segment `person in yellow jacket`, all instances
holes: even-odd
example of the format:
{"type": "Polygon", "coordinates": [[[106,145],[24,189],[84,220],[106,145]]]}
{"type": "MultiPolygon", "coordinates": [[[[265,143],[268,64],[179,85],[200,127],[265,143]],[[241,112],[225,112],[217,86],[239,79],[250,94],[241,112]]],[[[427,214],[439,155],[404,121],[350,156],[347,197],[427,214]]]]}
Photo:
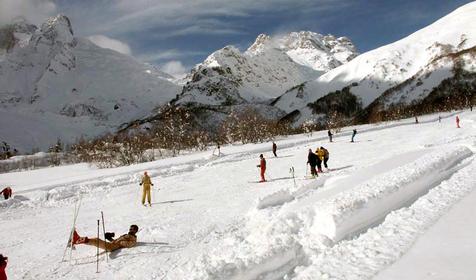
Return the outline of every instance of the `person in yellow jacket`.
{"type": "Polygon", "coordinates": [[[323,162],[324,166],[324,167],[328,169],[328,167],[327,163],[329,159],[329,154],[328,150],[321,146],[317,151],[316,149],[316,153],[321,161],[323,162]]]}
{"type": "Polygon", "coordinates": [[[144,171],[144,175],[142,178],[140,185],[144,186],[143,187],[142,203],[145,207],[145,203],[146,195],[150,207],[151,205],[151,186],[153,186],[153,185],[149,176],[148,175],[147,170],[145,173],[144,171]]]}
{"type": "Polygon", "coordinates": [[[318,160],[317,159],[317,164],[318,170],[317,171],[318,173],[322,173],[322,167],[321,165],[324,158],[324,155],[320,148],[318,148],[317,150],[316,148],[315,155],[316,153],[318,160]]]}
{"type": "Polygon", "coordinates": [[[138,231],[138,225],[131,225],[128,233],[123,235],[116,239],[113,239],[114,233],[106,232],[106,238],[109,242],[96,238],[80,237],[76,230],[74,231],[73,236],[72,244],[83,244],[98,247],[105,250],[109,252],[122,248],[131,248],[137,244],[137,239],[136,234],[138,231]]]}

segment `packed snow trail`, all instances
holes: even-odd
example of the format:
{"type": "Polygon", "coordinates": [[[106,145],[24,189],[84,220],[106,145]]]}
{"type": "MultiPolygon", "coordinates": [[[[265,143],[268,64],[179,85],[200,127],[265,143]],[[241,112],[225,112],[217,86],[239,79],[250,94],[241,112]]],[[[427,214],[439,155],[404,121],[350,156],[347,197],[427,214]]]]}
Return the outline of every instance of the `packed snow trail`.
{"type": "MultiPolygon", "coordinates": [[[[206,153],[197,153],[134,166],[99,171],[80,164],[81,174],[76,174],[77,165],[14,173],[0,174],[0,182],[6,182],[22,192],[25,201],[0,201],[0,252],[9,257],[8,276],[13,279],[188,279],[225,279],[235,271],[251,277],[262,274],[261,266],[270,278],[301,277],[300,272],[313,269],[314,259],[322,252],[327,252],[338,259],[338,252],[329,250],[331,244],[340,244],[312,230],[314,215],[304,209],[311,209],[314,204],[345,192],[353,193],[353,188],[366,181],[406,165],[439,150],[443,152],[454,146],[466,146],[474,150],[476,143],[474,131],[469,129],[476,118],[474,113],[466,112],[460,115],[463,129],[454,129],[454,119],[450,117],[438,124],[436,115],[421,117],[419,125],[411,125],[412,119],[391,123],[358,127],[357,143],[349,143],[349,136],[336,137],[334,143],[328,143],[325,132],[316,133],[313,138],[301,134],[277,141],[279,158],[271,157],[271,143],[227,146],[222,148],[224,157],[211,158],[206,153]],[[121,250],[108,262],[101,262],[99,275],[95,274],[94,247],[78,245],[71,263],[60,263],[71,222],[72,213],[78,193],[83,193],[83,200],[77,223],[80,235],[96,235],[96,220],[100,218],[100,211],[104,211],[107,229],[122,235],[131,224],[139,224],[138,242],[144,242],[134,248],[121,250]],[[335,170],[324,174],[317,180],[304,180],[308,148],[314,149],[322,145],[330,150],[330,167],[335,170]],[[141,206],[138,179],[144,170],[157,175],[153,178],[152,209],[141,206]],[[264,151],[268,162],[267,176],[274,180],[264,184],[247,183],[259,179],[258,154],[264,151]],[[280,192],[291,194],[291,198],[286,201],[280,200],[278,194],[273,206],[258,207],[272,195],[280,192]],[[296,168],[296,187],[288,172],[291,166],[296,168]],[[246,247],[244,240],[264,245],[246,247]],[[365,128],[380,128],[362,133],[365,128]],[[437,120],[423,124],[424,119],[437,120]],[[54,181],[49,185],[49,178],[54,181]]],[[[355,248],[354,254],[362,254],[364,246],[355,248]]],[[[348,267],[348,279],[357,272],[348,267]]],[[[377,266],[371,275],[385,267],[377,266]]],[[[370,260],[363,253],[362,261],[370,260]]],[[[454,174],[461,173],[467,166],[454,174]]]]}

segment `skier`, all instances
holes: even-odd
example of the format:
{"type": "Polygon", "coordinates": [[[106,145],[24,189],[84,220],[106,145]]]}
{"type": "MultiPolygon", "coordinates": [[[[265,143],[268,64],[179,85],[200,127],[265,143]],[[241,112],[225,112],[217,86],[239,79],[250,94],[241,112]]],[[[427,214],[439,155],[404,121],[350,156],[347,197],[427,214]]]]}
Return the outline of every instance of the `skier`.
{"type": "Polygon", "coordinates": [[[3,189],[0,193],[1,194],[3,194],[5,200],[9,199],[12,195],[12,189],[9,187],[7,187],[3,189]]]}
{"type": "Polygon", "coordinates": [[[263,155],[264,154],[260,154],[260,164],[256,166],[259,167],[260,167],[260,172],[261,180],[258,182],[266,182],[265,176],[266,166],[266,161],[263,155]]]}
{"type": "Polygon", "coordinates": [[[355,129],[353,129],[352,137],[351,138],[351,142],[354,142],[354,138],[357,133],[357,130],[355,129]]]}
{"type": "Polygon", "coordinates": [[[328,150],[321,146],[318,151],[318,155],[321,159],[323,161],[324,165],[325,168],[328,169],[328,167],[327,163],[329,159],[329,154],[328,150]]]}
{"type": "Polygon", "coordinates": [[[333,134],[332,134],[330,129],[329,128],[328,133],[329,141],[332,142],[332,138],[333,134]]]}
{"type": "Polygon", "coordinates": [[[150,207],[151,206],[151,186],[153,186],[153,185],[149,176],[148,175],[147,171],[145,171],[140,184],[138,185],[143,185],[142,206],[143,204],[145,207],[145,203],[146,195],[150,207]]]}
{"type": "Polygon", "coordinates": [[[316,149],[315,154],[317,158],[317,167],[318,167],[317,171],[318,173],[322,173],[322,169],[321,164],[322,164],[322,160],[323,156],[322,158],[319,153],[319,149],[320,148],[316,149]]]}
{"type": "Polygon", "coordinates": [[[458,116],[456,116],[456,122],[457,128],[460,128],[460,124],[459,126],[460,120],[458,116]]]}
{"type": "Polygon", "coordinates": [[[441,122],[441,116],[439,114],[438,118],[440,124],[441,122]]]}
{"type": "Polygon", "coordinates": [[[276,152],[277,150],[277,146],[275,142],[273,140],[272,149],[273,153],[276,158],[277,156],[276,152]]]}
{"type": "Polygon", "coordinates": [[[4,257],[1,253],[0,256],[0,280],[7,280],[7,276],[5,271],[8,261],[8,257],[4,257]]]}
{"type": "Polygon", "coordinates": [[[418,124],[419,123],[418,120],[417,116],[415,116],[415,123],[418,124]]]}
{"type": "Polygon", "coordinates": [[[313,178],[317,176],[318,176],[318,174],[316,170],[316,166],[318,161],[318,158],[316,154],[312,152],[312,149],[309,149],[307,165],[308,163],[310,166],[311,171],[311,175],[313,178]]]}
{"type": "Polygon", "coordinates": [[[105,250],[109,252],[122,248],[131,248],[137,244],[137,239],[136,234],[138,231],[138,225],[131,225],[128,233],[123,235],[116,239],[113,239],[114,233],[107,232],[105,235],[106,239],[111,242],[109,242],[96,238],[80,237],[76,230],[74,231],[73,236],[73,244],[83,244],[98,247],[105,250]]]}

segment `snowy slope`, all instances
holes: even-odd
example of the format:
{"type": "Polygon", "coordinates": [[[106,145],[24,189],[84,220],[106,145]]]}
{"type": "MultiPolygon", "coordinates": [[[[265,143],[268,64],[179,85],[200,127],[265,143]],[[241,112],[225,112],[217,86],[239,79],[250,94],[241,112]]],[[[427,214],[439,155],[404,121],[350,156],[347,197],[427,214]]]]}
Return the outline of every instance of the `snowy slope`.
{"type": "Polygon", "coordinates": [[[87,39],[74,37],[72,27],[67,17],[60,15],[49,19],[38,29],[25,23],[14,24],[15,45],[6,52],[0,60],[0,117],[2,124],[0,134],[0,139],[24,151],[35,147],[44,149],[60,138],[68,142],[83,135],[91,136],[108,131],[112,131],[121,124],[145,115],[156,106],[170,101],[179,91],[179,86],[168,81],[169,76],[132,58],[109,49],[100,48],[87,39]],[[22,141],[25,134],[30,136],[22,141]]]}
{"type": "MultiPolygon", "coordinates": [[[[415,100],[421,100],[437,85],[444,79],[453,76],[455,57],[472,48],[476,45],[476,23],[473,18],[476,13],[476,2],[463,6],[432,24],[394,43],[379,48],[360,55],[351,61],[330,71],[311,82],[306,83],[301,90],[295,89],[282,96],[275,106],[289,112],[299,108],[301,113],[299,123],[312,116],[312,111],[305,105],[335,91],[341,90],[345,87],[350,87],[350,92],[359,98],[364,108],[370,104],[385,92],[392,89],[393,93],[383,105],[388,105],[397,102],[408,104],[415,100]],[[293,101],[296,105],[290,105],[293,101]]],[[[461,59],[464,70],[474,72],[474,51],[472,51],[461,59]]]]}
{"type": "MultiPolygon", "coordinates": [[[[369,279],[400,259],[416,242],[426,238],[425,232],[434,224],[440,221],[457,233],[474,232],[467,224],[458,222],[459,216],[438,220],[464,197],[475,192],[476,113],[472,112],[442,113],[442,122],[438,124],[438,115],[421,116],[417,126],[411,118],[396,122],[357,126],[356,143],[348,143],[353,127],[347,127],[337,134],[333,143],[328,143],[325,130],[309,135],[296,135],[277,139],[278,158],[272,156],[271,143],[223,146],[221,156],[212,155],[212,150],[132,166],[101,170],[83,164],[4,174],[0,174],[0,181],[13,187],[15,199],[0,202],[0,218],[3,222],[0,234],[0,251],[9,257],[8,276],[13,279],[344,279],[369,279]],[[86,246],[77,246],[71,261],[61,262],[75,203],[82,193],[82,204],[77,223],[79,234],[96,236],[96,221],[104,210],[107,230],[122,234],[132,222],[139,225],[138,246],[111,254],[109,261],[101,254],[100,273],[96,273],[95,248],[86,246]],[[331,171],[320,175],[318,179],[305,179],[307,151],[322,145],[329,149],[331,171]],[[148,170],[154,183],[152,208],[141,207],[138,182],[143,170],[148,170]],[[262,152],[267,159],[267,183],[257,184],[259,170],[255,167],[262,152]],[[454,119],[456,114],[460,116],[462,129],[456,129],[454,119]],[[292,165],[295,169],[295,182],[288,171],[292,165]]],[[[476,250],[473,242],[459,247],[448,248],[455,263],[464,261],[461,251],[476,250]]],[[[449,270],[455,265],[442,263],[434,271],[443,271],[451,278],[456,275],[449,270]]],[[[408,273],[409,268],[397,264],[396,268],[408,273]]],[[[416,246],[414,250],[425,250],[425,246],[416,246]]],[[[466,273],[474,270],[468,265],[466,273]]],[[[443,242],[449,239],[439,236],[443,242]]],[[[424,265],[426,259],[418,259],[424,265]]]]}
{"type": "Polygon", "coordinates": [[[313,32],[302,31],[292,33],[282,36],[271,37],[264,34],[259,35],[253,44],[243,53],[233,46],[228,46],[211,54],[204,62],[196,66],[188,77],[189,81],[184,88],[178,104],[193,102],[214,105],[235,104],[250,102],[263,102],[280,95],[290,88],[303,82],[314,79],[327,71],[352,59],[356,54],[355,46],[346,38],[336,38],[331,35],[324,36],[313,32]]]}

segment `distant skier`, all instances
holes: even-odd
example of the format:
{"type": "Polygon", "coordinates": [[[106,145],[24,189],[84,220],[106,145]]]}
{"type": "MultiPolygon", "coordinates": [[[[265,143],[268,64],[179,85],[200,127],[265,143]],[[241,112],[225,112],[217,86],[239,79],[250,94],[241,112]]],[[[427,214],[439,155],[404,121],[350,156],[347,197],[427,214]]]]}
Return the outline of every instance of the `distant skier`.
{"type": "Polygon", "coordinates": [[[313,177],[319,176],[316,170],[316,168],[318,160],[318,156],[314,153],[313,154],[312,149],[309,149],[307,165],[308,164],[310,165],[311,175],[313,177]]]}
{"type": "Polygon", "coordinates": [[[260,167],[260,172],[261,180],[258,182],[266,182],[265,176],[266,166],[266,161],[263,155],[264,154],[260,154],[260,164],[256,166],[259,167],[260,167]]]}
{"type": "Polygon", "coordinates": [[[440,124],[441,122],[441,116],[439,114],[438,118],[440,124]]]}
{"type": "Polygon", "coordinates": [[[0,193],[1,194],[3,194],[5,200],[9,199],[12,195],[12,189],[9,187],[7,187],[3,189],[0,193]]]}
{"type": "Polygon", "coordinates": [[[325,168],[328,169],[328,167],[327,163],[329,159],[329,154],[328,150],[321,146],[319,150],[319,155],[321,158],[321,159],[323,162],[325,168]]]}
{"type": "Polygon", "coordinates": [[[145,202],[146,196],[150,207],[151,205],[151,186],[153,186],[153,185],[149,176],[148,175],[147,170],[145,173],[144,171],[144,175],[142,178],[140,185],[144,186],[143,187],[142,204],[143,205],[145,206],[145,202]]]}
{"type": "Polygon", "coordinates": [[[354,142],[354,138],[357,133],[357,130],[355,129],[353,129],[352,137],[351,138],[351,142],[354,142]]]}
{"type": "Polygon", "coordinates": [[[276,158],[277,156],[276,152],[277,150],[277,146],[275,142],[273,140],[272,149],[273,153],[276,158]]]}
{"type": "Polygon", "coordinates": [[[105,250],[109,252],[122,248],[131,248],[137,244],[137,239],[136,234],[138,231],[138,225],[131,225],[128,233],[123,235],[116,239],[113,239],[115,233],[106,233],[106,238],[109,242],[96,238],[80,237],[76,230],[73,233],[73,239],[72,243],[76,245],[77,244],[83,244],[98,247],[105,250]]]}
{"type": "Polygon", "coordinates": [[[460,120],[458,116],[456,116],[456,122],[457,128],[460,128],[460,120]]]}
{"type": "Polygon", "coordinates": [[[415,123],[418,124],[419,122],[417,116],[415,116],[415,123]]]}
{"type": "Polygon", "coordinates": [[[328,133],[329,141],[332,142],[332,138],[333,134],[332,134],[330,129],[329,128],[328,133]]]}
{"type": "Polygon", "coordinates": [[[8,261],[8,257],[4,257],[1,253],[0,256],[0,280],[7,280],[7,276],[5,271],[8,261]]]}
{"type": "MultiPolygon", "coordinates": [[[[220,147],[221,149],[219,142],[216,142],[216,149],[218,152],[217,156],[218,155],[219,157],[221,154],[220,147]]],[[[215,149],[213,152],[213,156],[215,153],[215,149]]]]}

